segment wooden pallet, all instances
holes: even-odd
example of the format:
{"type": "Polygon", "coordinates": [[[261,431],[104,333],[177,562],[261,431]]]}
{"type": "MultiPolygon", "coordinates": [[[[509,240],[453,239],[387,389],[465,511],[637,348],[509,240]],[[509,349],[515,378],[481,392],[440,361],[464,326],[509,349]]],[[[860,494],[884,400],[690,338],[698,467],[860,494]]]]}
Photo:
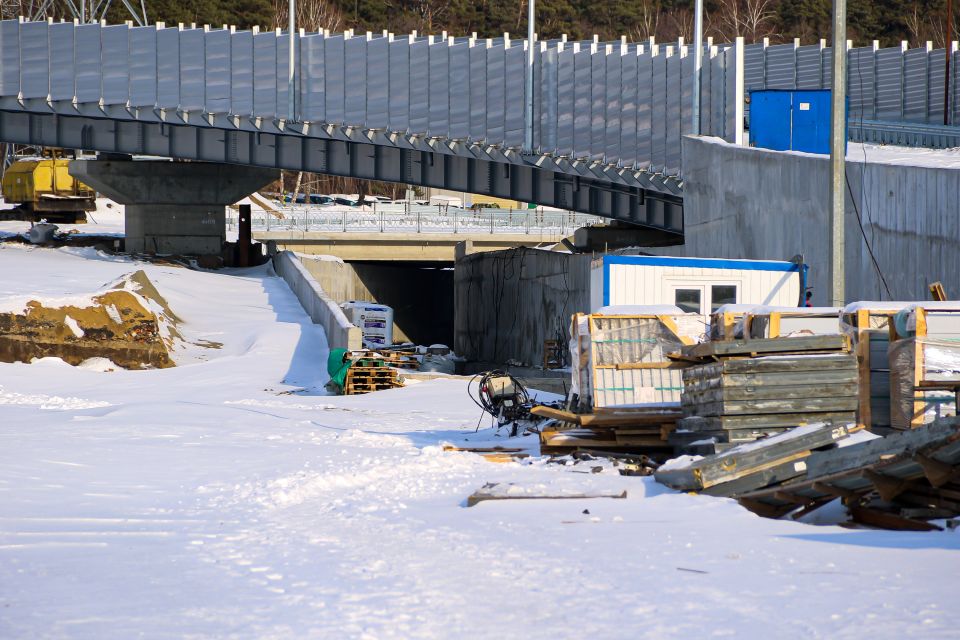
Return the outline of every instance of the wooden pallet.
{"type": "Polygon", "coordinates": [[[364,350],[351,352],[350,357],[356,361],[375,361],[379,363],[377,366],[385,366],[410,370],[418,370],[420,367],[420,362],[414,354],[402,352],[385,350],[381,351],[364,350]]]}
{"type": "Polygon", "coordinates": [[[354,395],[394,388],[402,386],[396,370],[385,366],[359,366],[355,364],[347,370],[344,386],[344,395],[354,395]]]}

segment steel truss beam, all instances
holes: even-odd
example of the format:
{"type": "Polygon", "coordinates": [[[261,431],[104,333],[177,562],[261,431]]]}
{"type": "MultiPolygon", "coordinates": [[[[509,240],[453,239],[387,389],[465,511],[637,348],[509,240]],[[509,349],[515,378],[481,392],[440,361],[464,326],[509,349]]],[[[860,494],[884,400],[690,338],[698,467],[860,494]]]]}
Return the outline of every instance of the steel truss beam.
{"type": "Polygon", "coordinates": [[[245,128],[231,129],[143,120],[129,120],[48,113],[0,110],[0,141],[103,152],[266,167],[440,188],[512,199],[586,213],[641,226],[659,232],[659,241],[682,243],[683,221],[682,198],[630,185],[612,183],[585,169],[580,176],[542,168],[534,164],[525,164],[451,154],[448,150],[433,151],[429,143],[409,144],[409,148],[357,142],[347,136],[316,138],[278,129],[268,132],[245,128]]]}

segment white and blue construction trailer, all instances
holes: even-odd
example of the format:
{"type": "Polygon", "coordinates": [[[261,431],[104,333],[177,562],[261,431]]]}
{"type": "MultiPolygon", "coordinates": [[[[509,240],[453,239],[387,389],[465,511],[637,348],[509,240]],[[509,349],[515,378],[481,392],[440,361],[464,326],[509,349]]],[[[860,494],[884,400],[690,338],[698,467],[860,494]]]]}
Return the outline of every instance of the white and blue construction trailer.
{"type": "Polygon", "coordinates": [[[605,255],[593,261],[591,266],[590,297],[591,313],[610,306],[655,305],[673,305],[688,313],[707,315],[726,304],[740,304],[782,306],[802,306],[806,286],[807,266],[800,261],[747,260],[637,255],[605,255]]]}

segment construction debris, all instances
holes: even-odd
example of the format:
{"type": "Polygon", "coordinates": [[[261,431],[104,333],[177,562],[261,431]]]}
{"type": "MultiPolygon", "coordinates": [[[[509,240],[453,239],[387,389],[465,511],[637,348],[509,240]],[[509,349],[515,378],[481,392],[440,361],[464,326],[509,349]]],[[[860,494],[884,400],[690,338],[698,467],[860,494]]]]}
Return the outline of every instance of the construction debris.
{"type": "Polygon", "coordinates": [[[773,484],[777,484],[801,475],[807,470],[806,459],[816,450],[830,446],[848,436],[848,429],[845,425],[822,424],[812,424],[752,443],[737,446],[724,452],[697,460],[689,458],[678,458],[660,467],[655,474],[656,481],[678,490],[703,492],[709,495],[734,496],[773,484]]]}
{"type": "Polygon", "coordinates": [[[541,417],[553,419],[555,423],[540,429],[541,452],[545,454],[562,455],[583,451],[598,453],[603,452],[666,454],[672,451],[672,445],[667,441],[681,415],[678,407],[661,406],[626,408],[591,414],[578,414],[542,406],[531,408],[531,413],[541,417]]]}
{"type": "Polygon", "coordinates": [[[882,528],[921,530],[939,529],[929,521],[960,515],[960,420],[948,417],[921,427],[841,448],[812,454],[807,458],[805,475],[793,481],[740,495],[740,503],[755,513],[768,517],[781,517],[793,512],[806,514],[837,498],[841,499],[855,522],[882,528]]]}

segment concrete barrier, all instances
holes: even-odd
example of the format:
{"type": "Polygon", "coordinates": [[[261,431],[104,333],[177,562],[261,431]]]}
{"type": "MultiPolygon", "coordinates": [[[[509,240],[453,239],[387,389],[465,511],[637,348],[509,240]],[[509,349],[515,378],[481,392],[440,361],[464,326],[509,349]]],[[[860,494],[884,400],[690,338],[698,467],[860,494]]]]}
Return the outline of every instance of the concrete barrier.
{"type": "Polygon", "coordinates": [[[282,251],[273,256],[273,264],[276,271],[285,281],[297,297],[304,309],[314,322],[324,327],[329,347],[356,350],[362,348],[362,330],[350,322],[335,301],[326,294],[292,251],[282,251]]]}

